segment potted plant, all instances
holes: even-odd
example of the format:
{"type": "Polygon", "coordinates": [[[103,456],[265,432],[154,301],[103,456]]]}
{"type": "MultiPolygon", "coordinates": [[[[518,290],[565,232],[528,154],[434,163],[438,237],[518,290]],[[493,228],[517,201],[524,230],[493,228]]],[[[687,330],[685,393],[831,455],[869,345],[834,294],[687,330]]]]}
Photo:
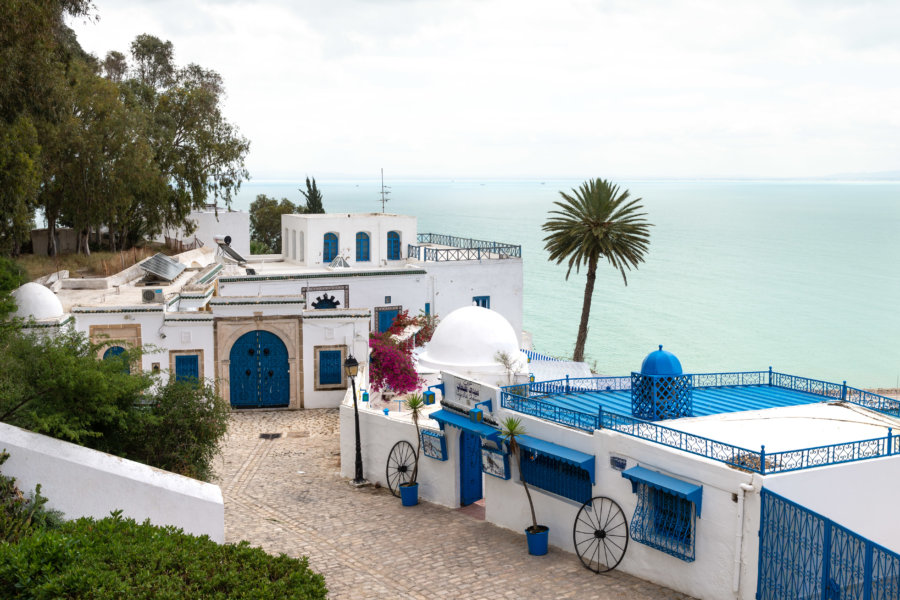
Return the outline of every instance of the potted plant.
{"type": "Polygon", "coordinates": [[[418,504],[418,486],[417,479],[419,458],[421,447],[421,436],[419,428],[419,419],[421,412],[425,406],[424,398],[417,392],[408,396],[404,401],[409,411],[411,417],[416,429],[416,438],[417,442],[412,473],[409,481],[399,484],[402,506],[414,506],[418,504]]]}
{"type": "Polygon", "coordinates": [[[526,493],[532,518],[532,525],[525,529],[529,554],[536,555],[545,555],[548,550],[549,527],[537,523],[534,507],[530,492],[522,472],[521,460],[517,438],[526,434],[525,429],[519,418],[508,417],[501,424],[501,436],[507,441],[510,453],[518,464],[519,476],[526,493]]]}

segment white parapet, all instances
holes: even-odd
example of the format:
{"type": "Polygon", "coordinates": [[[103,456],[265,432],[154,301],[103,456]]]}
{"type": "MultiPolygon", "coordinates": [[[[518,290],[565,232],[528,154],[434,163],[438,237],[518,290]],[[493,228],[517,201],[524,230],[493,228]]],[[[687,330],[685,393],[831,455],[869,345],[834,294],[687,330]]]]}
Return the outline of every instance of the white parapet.
{"type": "Polygon", "coordinates": [[[18,487],[24,491],[33,491],[37,484],[41,484],[41,494],[49,499],[48,506],[63,512],[67,520],[84,516],[102,518],[119,509],[125,517],[131,517],[140,522],[149,519],[154,525],[173,525],[192,535],[207,535],[218,543],[224,543],[224,504],[221,490],[218,486],[200,481],[0,423],[0,450],[4,449],[11,456],[0,469],[4,475],[16,478],[18,487]]]}

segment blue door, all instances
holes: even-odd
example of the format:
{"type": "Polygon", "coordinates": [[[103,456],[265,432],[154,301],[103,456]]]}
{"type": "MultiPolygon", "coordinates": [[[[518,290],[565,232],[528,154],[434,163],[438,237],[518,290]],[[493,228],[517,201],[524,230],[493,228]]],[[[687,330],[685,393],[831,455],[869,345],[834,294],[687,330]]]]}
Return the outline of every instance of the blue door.
{"type": "Polygon", "coordinates": [[[199,355],[175,355],[175,377],[176,381],[199,381],[199,355]]]}
{"type": "Polygon", "coordinates": [[[289,402],[289,370],[287,349],[279,337],[270,332],[261,330],[246,333],[237,340],[231,349],[229,373],[230,383],[230,402],[233,407],[270,407],[287,406],[289,402]]]}
{"type": "Polygon", "coordinates": [[[324,235],[323,252],[323,262],[329,263],[337,256],[338,248],[338,237],[333,233],[328,233],[324,235]]]}
{"type": "Polygon", "coordinates": [[[387,256],[388,260],[398,260],[401,258],[400,254],[400,237],[399,233],[395,231],[390,231],[387,236],[388,248],[387,256]]]}
{"type": "Polygon", "coordinates": [[[390,310],[384,310],[378,311],[378,332],[381,333],[387,331],[392,325],[399,313],[399,309],[392,309],[390,310]]]}
{"type": "Polygon", "coordinates": [[[462,430],[460,437],[460,486],[461,492],[460,505],[465,506],[477,501],[483,497],[482,488],[481,443],[480,436],[462,430]]]}

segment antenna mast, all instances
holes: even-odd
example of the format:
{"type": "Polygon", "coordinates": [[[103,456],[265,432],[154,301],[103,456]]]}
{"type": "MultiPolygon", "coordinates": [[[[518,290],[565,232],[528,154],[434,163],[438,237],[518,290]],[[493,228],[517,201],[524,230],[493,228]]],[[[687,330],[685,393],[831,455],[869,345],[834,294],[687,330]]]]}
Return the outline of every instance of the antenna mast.
{"type": "Polygon", "coordinates": [[[382,213],[385,213],[385,203],[391,199],[387,198],[390,194],[390,186],[385,186],[384,183],[383,168],[381,168],[381,196],[380,200],[382,204],[382,213]]]}

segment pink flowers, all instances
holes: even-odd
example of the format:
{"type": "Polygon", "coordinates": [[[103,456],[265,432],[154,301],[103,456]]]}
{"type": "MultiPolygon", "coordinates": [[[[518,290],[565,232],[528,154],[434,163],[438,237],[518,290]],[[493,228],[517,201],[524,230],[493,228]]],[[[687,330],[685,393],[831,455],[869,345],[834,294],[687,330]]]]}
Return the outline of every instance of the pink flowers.
{"type": "Polygon", "coordinates": [[[415,390],[420,387],[421,382],[415,369],[411,355],[413,346],[410,340],[394,341],[389,331],[381,334],[371,333],[369,342],[370,350],[370,384],[373,390],[377,391],[388,388],[399,394],[415,390]]]}

